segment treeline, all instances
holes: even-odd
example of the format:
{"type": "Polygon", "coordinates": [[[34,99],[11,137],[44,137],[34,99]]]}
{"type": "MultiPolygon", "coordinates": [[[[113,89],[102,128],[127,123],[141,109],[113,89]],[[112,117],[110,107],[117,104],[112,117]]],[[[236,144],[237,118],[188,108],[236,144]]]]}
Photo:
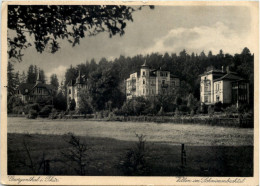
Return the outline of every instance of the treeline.
{"type": "Polygon", "coordinates": [[[250,103],[253,104],[253,88],[254,66],[254,56],[248,48],[244,48],[240,54],[231,55],[220,50],[218,54],[214,54],[210,51],[206,55],[203,50],[200,54],[194,54],[196,53],[188,54],[185,49],[178,54],[174,53],[171,54],[167,53],[163,54],[155,53],[148,55],[138,55],[131,57],[119,56],[121,57],[109,61],[105,58],[103,58],[97,63],[93,58],[90,62],[87,61],[74,67],[70,66],[67,70],[65,76],[65,89],[69,81],[75,80],[79,72],[80,71],[83,76],[88,79],[89,88],[85,95],[89,101],[90,106],[96,111],[107,109],[109,104],[109,108],[121,108],[126,100],[125,91],[125,81],[129,76],[132,73],[140,70],[141,65],[146,61],[150,68],[155,69],[162,68],[162,70],[167,70],[181,79],[181,86],[177,93],[175,100],[180,100],[178,97],[187,102],[191,93],[197,101],[200,99],[200,79],[199,75],[211,68],[217,69],[228,68],[230,71],[235,72],[249,81],[250,85],[250,103]]]}
{"type": "MultiPolygon", "coordinates": [[[[240,54],[230,55],[220,50],[218,54],[214,54],[210,51],[207,55],[203,52],[199,54],[189,54],[184,50],[178,54],[172,53],[173,54],[166,53],[164,54],[154,53],[147,55],[138,55],[131,57],[120,56],[120,57],[110,61],[104,58],[97,62],[93,59],[84,63],[74,66],[70,66],[65,73],[65,82],[59,82],[57,77],[54,73],[50,78],[50,82],[56,89],[54,97],[54,108],[58,110],[65,110],[69,108],[75,109],[75,105],[67,107],[66,103],[67,85],[70,81],[77,78],[80,70],[82,76],[87,79],[88,89],[80,92],[80,104],[79,111],[82,113],[92,113],[98,111],[107,110],[111,111],[116,109],[119,112],[126,112],[131,115],[135,115],[135,113],[151,113],[174,112],[177,108],[185,112],[190,112],[198,108],[200,97],[200,79],[199,75],[211,68],[219,69],[224,68],[237,73],[249,81],[250,87],[250,107],[253,108],[254,74],[254,56],[248,48],[244,48],[240,54]],[[181,79],[181,87],[177,90],[171,90],[172,94],[168,96],[159,95],[154,100],[144,100],[126,101],[125,88],[125,81],[131,73],[138,71],[145,60],[151,69],[158,69],[167,70],[181,79]]],[[[33,65],[29,66],[27,73],[23,72],[22,74],[14,71],[13,64],[9,62],[7,71],[8,83],[8,104],[11,103],[10,109],[15,102],[14,99],[18,85],[22,83],[35,83],[39,68],[33,65]]],[[[44,71],[40,70],[41,76],[45,79],[44,71]]]]}

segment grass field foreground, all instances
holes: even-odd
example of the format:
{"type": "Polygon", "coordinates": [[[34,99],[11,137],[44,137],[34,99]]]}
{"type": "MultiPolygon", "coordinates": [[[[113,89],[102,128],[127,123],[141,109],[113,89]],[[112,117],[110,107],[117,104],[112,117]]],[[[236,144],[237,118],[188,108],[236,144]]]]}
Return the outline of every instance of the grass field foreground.
{"type": "MultiPolygon", "coordinates": [[[[253,176],[253,146],[239,146],[234,147],[226,146],[185,146],[187,160],[185,168],[181,166],[181,145],[169,145],[156,142],[146,142],[146,153],[148,160],[148,165],[151,170],[147,175],[156,176],[253,176]]],[[[77,165],[66,161],[60,153],[65,152],[71,147],[66,143],[66,135],[8,134],[8,174],[13,175],[24,175],[33,174],[32,170],[23,163],[30,165],[30,161],[23,145],[24,141],[30,149],[31,158],[35,167],[39,167],[39,162],[43,154],[45,159],[50,160],[50,170],[49,174],[54,175],[77,175],[75,168],[77,165]]],[[[128,149],[134,147],[136,142],[119,140],[109,138],[81,136],[80,140],[86,144],[91,149],[87,151],[88,157],[88,162],[86,165],[86,171],[85,175],[98,176],[120,176],[125,175],[119,167],[120,163],[123,161],[128,149]]],[[[41,169],[38,174],[43,174],[41,169]]]]}

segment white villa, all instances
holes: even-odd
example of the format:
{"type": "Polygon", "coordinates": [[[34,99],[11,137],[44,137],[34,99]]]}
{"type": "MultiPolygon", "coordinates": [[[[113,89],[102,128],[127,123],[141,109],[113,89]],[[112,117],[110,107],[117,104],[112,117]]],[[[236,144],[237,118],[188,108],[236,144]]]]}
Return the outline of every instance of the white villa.
{"type": "Polygon", "coordinates": [[[127,99],[131,99],[135,97],[143,96],[144,97],[155,96],[161,94],[167,94],[175,88],[180,86],[180,82],[179,78],[173,75],[168,71],[163,71],[160,69],[155,70],[151,69],[147,66],[146,61],[145,62],[141,67],[140,72],[136,72],[129,75],[131,76],[126,80],[126,91],[127,99]]]}
{"type": "Polygon", "coordinates": [[[200,99],[201,103],[205,103],[207,105],[215,104],[217,102],[221,102],[224,104],[236,104],[247,103],[249,102],[249,83],[244,79],[236,74],[236,73],[228,71],[228,72],[224,71],[222,66],[222,70],[210,70],[200,75],[201,82],[200,87],[200,99]]]}
{"type": "Polygon", "coordinates": [[[87,87],[87,80],[81,76],[81,74],[79,70],[79,74],[77,78],[75,79],[77,80],[71,80],[67,85],[67,107],[69,108],[71,102],[74,98],[76,104],[76,108],[78,108],[79,104],[79,91],[82,89],[86,89],[87,87]]]}

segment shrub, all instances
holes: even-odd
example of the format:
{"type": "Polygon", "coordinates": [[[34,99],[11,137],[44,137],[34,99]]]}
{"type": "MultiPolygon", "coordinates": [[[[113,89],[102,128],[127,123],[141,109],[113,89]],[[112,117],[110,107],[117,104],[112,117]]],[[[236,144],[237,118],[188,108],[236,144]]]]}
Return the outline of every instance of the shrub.
{"type": "Polygon", "coordinates": [[[162,105],[157,115],[162,116],[164,115],[164,111],[162,105]]]}
{"type": "Polygon", "coordinates": [[[175,118],[179,118],[180,117],[180,113],[178,108],[176,108],[175,111],[174,116],[175,118]]]}
{"type": "Polygon", "coordinates": [[[238,112],[240,113],[244,113],[248,112],[250,108],[248,104],[240,104],[238,108],[238,112]]]}
{"type": "Polygon", "coordinates": [[[66,137],[65,140],[69,146],[69,148],[64,148],[67,150],[65,151],[61,151],[61,155],[68,161],[72,163],[73,164],[69,164],[65,163],[67,165],[72,166],[78,175],[85,175],[86,173],[86,166],[87,166],[89,162],[89,158],[88,154],[89,148],[80,138],[76,136],[72,133],[68,133],[68,134],[64,136],[66,137]]]}
{"type": "Polygon", "coordinates": [[[181,105],[183,101],[182,100],[180,97],[176,97],[175,101],[176,105],[181,105]]]}
{"type": "Polygon", "coordinates": [[[113,110],[113,114],[116,115],[124,115],[121,109],[116,108],[113,110]]]}
{"type": "Polygon", "coordinates": [[[190,116],[193,117],[195,113],[193,109],[192,109],[190,113],[190,116]]]}
{"type": "Polygon", "coordinates": [[[28,114],[30,110],[36,110],[38,113],[40,111],[40,107],[38,103],[32,103],[34,104],[30,104],[25,107],[25,110],[28,114]]]}
{"type": "Polygon", "coordinates": [[[66,113],[65,111],[61,111],[59,115],[58,116],[59,119],[65,118],[63,117],[67,114],[66,113]]]}
{"type": "Polygon", "coordinates": [[[151,170],[151,169],[148,163],[148,153],[145,147],[145,136],[143,135],[136,135],[138,139],[138,142],[135,147],[128,150],[124,158],[120,163],[119,168],[123,171],[124,175],[130,176],[134,176],[149,175],[151,170]]]}
{"type": "Polygon", "coordinates": [[[207,105],[206,107],[205,103],[203,103],[200,108],[200,112],[204,114],[206,114],[208,110],[207,109],[207,105]]]}
{"type": "Polygon", "coordinates": [[[218,112],[222,111],[223,104],[221,103],[223,102],[218,101],[220,102],[215,103],[214,107],[214,111],[218,112]]]}
{"type": "Polygon", "coordinates": [[[70,111],[69,110],[68,115],[72,116],[76,114],[76,111],[70,111]]]}
{"type": "Polygon", "coordinates": [[[76,106],[76,103],[74,99],[72,99],[69,104],[69,109],[70,111],[74,111],[76,106]]]}
{"type": "Polygon", "coordinates": [[[22,106],[16,106],[12,109],[12,113],[17,114],[22,114],[24,111],[24,107],[22,106]]]}
{"type": "Polygon", "coordinates": [[[188,112],[189,110],[189,108],[185,105],[180,105],[179,107],[179,111],[184,112],[188,112]]]}
{"type": "Polygon", "coordinates": [[[8,113],[12,113],[12,112],[17,114],[17,112],[19,112],[21,106],[23,106],[22,100],[18,97],[16,96],[11,96],[8,100],[7,105],[8,113]],[[19,109],[17,108],[18,106],[19,108],[19,109]]]}
{"type": "Polygon", "coordinates": [[[58,114],[56,109],[53,108],[50,114],[49,113],[49,118],[52,119],[57,119],[58,118],[58,114]]]}
{"type": "Polygon", "coordinates": [[[39,113],[35,110],[31,109],[32,110],[29,110],[27,117],[29,119],[33,119],[37,118],[38,114],[39,113]]]}
{"type": "Polygon", "coordinates": [[[231,106],[226,108],[225,111],[226,116],[229,117],[233,117],[233,115],[238,113],[238,109],[237,109],[236,105],[231,105],[231,106]]]}
{"type": "Polygon", "coordinates": [[[124,115],[136,115],[147,114],[147,112],[151,104],[150,104],[149,100],[146,99],[142,97],[137,97],[137,98],[129,100],[127,100],[124,104],[121,109],[121,114],[124,115]]]}
{"type": "Polygon", "coordinates": [[[88,95],[84,94],[83,93],[85,92],[80,92],[80,97],[79,97],[80,99],[77,110],[79,114],[89,114],[93,113],[93,108],[88,97],[88,95]]]}
{"type": "Polygon", "coordinates": [[[44,117],[48,117],[49,115],[52,111],[53,106],[51,105],[47,105],[43,107],[39,113],[40,116],[44,117]]]}
{"type": "Polygon", "coordinates": [[[214,107],[210,106],[208,106],[208,113],[211,118],[214,114],[214,107]]]}

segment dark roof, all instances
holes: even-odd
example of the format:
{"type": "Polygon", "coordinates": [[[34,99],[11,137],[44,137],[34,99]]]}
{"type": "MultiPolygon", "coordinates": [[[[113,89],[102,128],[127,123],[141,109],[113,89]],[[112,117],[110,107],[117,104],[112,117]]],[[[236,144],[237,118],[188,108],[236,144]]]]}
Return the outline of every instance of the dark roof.
{"type": "Polygon", "coordinates": [[[209,74],[226,74],[226,72],[221,70],[215,69],[213,70],[207,71],[200,75],[201,76],[203,76],[209,74]]]}
{"type": "Polygon", "coordinates": [[[27,83],[23,83],[19,85],[17,89],[22,93],[20,94],[28,94],[31,89],[36,85],[34,84],[27,83]],[[28,91],[29,92],[25,92],[26,88],[28,91]]]}
{"type": "Polygon", "coordinates": [[[214,80],[215,81],[225,80],[230,81],[236,81],[245,80],[243,78],[239,76],[234,73],[229,73],[219,78],[214,80]]]}
{"type": "MultiPolygon", "coordinates": [[[[34,87],[30,91],[32,91],[33,89],[38,87],[38,88],[46,88],[49,91],[49,90],[54,90],[54,86],[51,85],[50,84],[38,83],[36,85],[34,85],[34,87]]],[[[50,92],[49,93],[50,93],[50,92]]]]}
{"type": "Polygon", "coordinates": [[[21,93],[22,94],[29,94],[31,90],[32,90],[36,87],[45,88],[48,90],[54,90],[55,88],[53,85],[49,84],[40,83],[34,84],[27,83],[23,83],[19,85],[18,88],[18,89],[21,93]],[[28,92],[25,91],[27,88],[28,92]]]}

